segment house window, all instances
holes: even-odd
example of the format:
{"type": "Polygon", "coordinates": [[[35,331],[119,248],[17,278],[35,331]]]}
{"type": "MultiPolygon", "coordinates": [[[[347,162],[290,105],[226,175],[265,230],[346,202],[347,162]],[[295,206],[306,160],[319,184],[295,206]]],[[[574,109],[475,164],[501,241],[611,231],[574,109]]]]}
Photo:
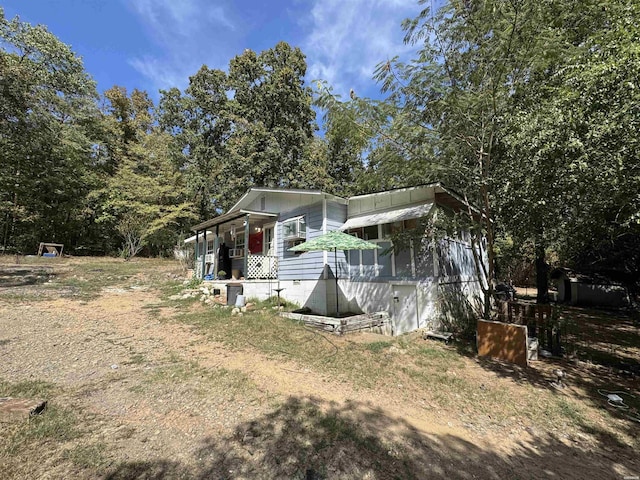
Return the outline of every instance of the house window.
{"type": "Polygon", "coordinates": [[[245,247],[245,236],[244,232],[240,232],[236,233],[235,245],[235,249],[244,249],[245,247]]]}
{"type": "Polygon", "coordinates": [[[375,240],[379,238],[378,227],[378,225],[374,225],[372,226],[367,226],[362,229],[363,230],[363,234],[362,238],[365,240],[375,240]]]}
{"type": "Polygon", "coordinates": [[[415,219],[401,220],[392,223],[382,224],[382,238],[390,238],[392,235],[400,233],[406,230],[416,229],[418,225],[418,219],[414,218],[415,219]]]}
{"type": "Polygon", "coordinates": [[[230,258],[239,258],[244,257],[245,253],[245,232],[237,232],[235,235],[234,248],[230,249],[229,254],[230,258]]]}
{"type": "Polygon", "coordinates": [[[360,275],[360,251],[348,251],[349,269],[349,273],[350,277],[355,277],[360,275]]]}
{"type": "Polygon", "coordinates": [[[376,250],[362,250],[361,252],[362,274],[367,277],[371,277],[376,276],[376,250]]]}
{"type": "Polygon", "coordinates": [[[379,242],[378,244],[381,248],[377,250],[378,276],[383,277],[391,277],[393,273],[392,269],[393,253],[392,249],[391,242],[379,242]]]}
{"type": "Polygon", "coordinates": [[[395,253],[395,269],[397,277],[412,277],[412,257],[410,249],[405,249],[395,253]]]}
{"type": "Polygon", "coordinates": [[[207,254],[215,253],[214,252],[214,240],[208,240],[207,243],[207,254]]]}
{"type": "Polygon", "coordinates": [[[392,267],[393,255],[390,242],[375,241],[371,242],[380,246],[381,248],[373,250],[353,250],[348,252],[349,273],[350,277],[356,277],[360,276],[369,277],[388,277],[392,276],[392,267]]]}
{"type": "Polygon", "coordinates": [[[396,221],[396,222],[384,224],[382,226],[382,238],[389,238],[393,235],[401,232],[404,230],[404,226],[403,221],[396,221]]]}
{"type": "Polygon", "coordinates": [[[358,228],[349,229],[347,233],[349,234],[365,240],[375,240],[379,239],[379,232],[378,225],[369,226],[358,228]]]}
{"type": "Polygon", "coordinates": [[[289,219],[283,222],[283,235],[285,240],[292,241],[290,240],[306,239],[306,224],[304,216],[289,219]]]}

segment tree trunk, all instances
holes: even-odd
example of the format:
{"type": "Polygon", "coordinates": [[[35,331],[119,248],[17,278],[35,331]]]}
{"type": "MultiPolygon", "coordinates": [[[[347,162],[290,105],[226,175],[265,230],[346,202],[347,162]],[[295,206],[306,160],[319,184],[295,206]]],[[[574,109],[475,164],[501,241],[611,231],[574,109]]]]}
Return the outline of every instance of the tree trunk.
{"type": "Polygon", "coordinates": [[[545,249],[544,242],[538,239],[535,244],[535,256],[536,278],[537,296],[536,303],[541,304],[545,304],[549,303],[548,286],[548,265],[546,261],[545,249]]]}

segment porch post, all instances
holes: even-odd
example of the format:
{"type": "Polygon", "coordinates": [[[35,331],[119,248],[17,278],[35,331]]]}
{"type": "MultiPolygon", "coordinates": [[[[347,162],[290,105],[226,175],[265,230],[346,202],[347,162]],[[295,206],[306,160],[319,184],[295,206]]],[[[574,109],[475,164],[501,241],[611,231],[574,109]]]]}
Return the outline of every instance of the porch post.
{"type": "Polygon", "coordinates": [[[202,263],[201,261],[202,267],[202,275],[201,277],[203,280],[206,274],[206,256],[208,247],[207,246],[207,234],[206,236],[207,231],[205,227],[203,235],[203,248],[202,263]]]}
{"type": "Polygon", "coordinates": [[[195,249],[194,270],[194,276],[196,276],[197,270],[197,265],[199,253],[199,232],[200,231],[196,230],[195,241],[195,249]]]}
{"type": "Polygon", "coordinates": [[[219,237],[219,225],[216,225],[216,230],[215,234],[216,234],[214,241],[214,279],[217,279],[217,273],[219,269],[219,259],[218,252],[220,244],[219,237]]]}
{"type": "Polygon", "coordinates": [[[250,230],[249,221],[249,213],[245,217],[245,242],[243,270],[244,279],[248,279],[248,264],[249,242],[249,234],[250,230]]]}

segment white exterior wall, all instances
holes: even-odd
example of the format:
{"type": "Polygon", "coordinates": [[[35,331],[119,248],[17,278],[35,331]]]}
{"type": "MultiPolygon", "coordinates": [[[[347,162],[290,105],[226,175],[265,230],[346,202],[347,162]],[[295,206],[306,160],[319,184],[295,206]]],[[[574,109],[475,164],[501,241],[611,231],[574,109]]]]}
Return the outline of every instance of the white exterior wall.
{"type": "Polygon", "coordinates": [[[351,282],[347,280],[339,280],[339,287],[342,293],[341,310],[343,302],[348,310],[355,313],[372,313],[380,311],[388,312],[392,320],[394,336],[405,333],[421,328],[436,328],[438,321],[438,307],[437,303],[438,287],[433,281],[361,282],[351,282]],[[394,293],[398,293],[398,302],[394,298],[394,293]]]}
{"type": "MultiPolygon", "coordinates": [[[[315,314],[324,315],[331,314],[326,310],[331,307],[331,299],[335,305],[335,295],[330,298],[327,295],[327,289],[334,291],[334,286],[327,286],[327,283],[333,283],[333,280],[326,280],[320,279],[318,280],[293,280],[279,281],[279,288],[283,289],[279,295],[288,301],[293,302],[301,306],[310,308],[315,314]]],[[[335,306],[334,305],[333,310],[335,314],[335,306]]]]}
{"type": "Polygon", "coordinates": [[[270,281],[266,280],[246,280],[242,282],[243,288],[243,294],[245,299],[256,298],[260,300],[266,300],[272,296],[276,296],[278,294],[272,289],[277,288],[278,282],[274,280],[270,281]]]}

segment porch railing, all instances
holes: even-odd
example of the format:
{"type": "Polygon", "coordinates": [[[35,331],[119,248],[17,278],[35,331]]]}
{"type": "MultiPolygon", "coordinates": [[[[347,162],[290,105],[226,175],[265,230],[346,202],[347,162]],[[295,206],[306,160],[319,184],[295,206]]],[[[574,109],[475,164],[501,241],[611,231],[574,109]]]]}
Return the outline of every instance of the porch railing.
{"type": "Polygon", "coordinates": [[[278,261],[276,256],[262,255],[255,255],[251,254],[248,258],[247,269],[247,278],[252,279],[277,279],[278,269],[278,261]]]}

